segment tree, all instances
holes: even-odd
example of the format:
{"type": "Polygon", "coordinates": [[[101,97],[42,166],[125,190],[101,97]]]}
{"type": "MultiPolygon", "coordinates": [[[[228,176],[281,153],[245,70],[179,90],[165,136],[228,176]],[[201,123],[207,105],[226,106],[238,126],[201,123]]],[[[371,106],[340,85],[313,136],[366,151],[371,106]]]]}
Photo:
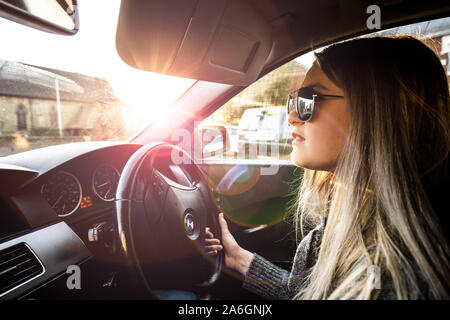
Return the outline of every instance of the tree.
{"type": "Polygon", "coordinates": [[[246,109],[255,107],[278,106],[285,106],[288,93],[299,87],[304,78],[306,73],[306,69],[296,61],[292,60],[263,77],[236,96],[210,116],[208,120],[230,125],[237,125],[242,115],[246,109]]]}

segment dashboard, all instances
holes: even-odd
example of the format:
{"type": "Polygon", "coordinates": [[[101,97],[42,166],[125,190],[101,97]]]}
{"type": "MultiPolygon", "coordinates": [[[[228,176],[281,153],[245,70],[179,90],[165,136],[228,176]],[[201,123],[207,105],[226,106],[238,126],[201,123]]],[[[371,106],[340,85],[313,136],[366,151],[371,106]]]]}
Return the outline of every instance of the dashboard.
{"type": "Polygon", "coordinates": [[[0,159],[0,174],[9,175],[4,179],[16,181],[16,186],[6,186],[2,184],[2,196],[12,200],[12,204],[18,207],[22,214],[28,215],[25,208],[20,210],[27,198],[41,200],[35,205],[46,203],[46,207],[57,217],[69,223],[79,221],[99,211],[112,207],[118,182],[123,168],[130,157],[140,146],[136,144],[112,143],[83,143],[50,147],[31,151],[6,157],[0,159]],[[23,176],[24,170],[28,170],[29,176],[23,176]]]}
{"type": "Polygon", "coordinates": [[[114,209],[114,200],[120,175],[127,161],[136,150],[136,145],[122,145],[94,151],[60,165],[45,173],[30,186],[29,192],[40,195],[48,204],[57,216],[63,220],[71,224],[81,221],[109,209],[114,209]]]}
{"type": "Polygon", "coordinates": [[[21,245],[26,245],[20,250],[29,250],[39,261],[43,271],[37,276],[23,281],[19,286],[12,288],[0,288],[0,299],[20,296],[20,294],[45,282],[59,274],[64,273],[67,266],[94,257],[107,260],[113,256],[109,250],[112,245],[106,241],[99,242],[93,235],[92,230],[99,232],[99,225],[106,227],[115,224],[115,198],[116,190],[121,173],[127,161],[142,145],[118,142],[85,142],[42,148],[0,158],[0,240],[0,256],[9,249],[21,245]]]}

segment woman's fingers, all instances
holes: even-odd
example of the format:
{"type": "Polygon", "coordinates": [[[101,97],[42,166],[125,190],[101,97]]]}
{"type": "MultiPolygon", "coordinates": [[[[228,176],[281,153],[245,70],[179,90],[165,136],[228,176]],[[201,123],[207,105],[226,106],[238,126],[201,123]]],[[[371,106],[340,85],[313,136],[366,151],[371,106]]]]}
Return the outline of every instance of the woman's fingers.
{"type": "Polygon", "coordinates": [[[219,251],[223,250],[223,247],[220,240],[216,238],[214,238],[214,235],[209,227],[206,227],[205,234],[205,247],[208,254],[213,255],[217,255],[219,251]]]}
{"type": "Polygon", "coordinates": [[[219,224],[221,229],[223,246],[227,248],[227,250],[232,250],[238,247],[239,247],[233,236],[229,230],[228,225],[224,217],[223,213],[219,213],[219,224]]]}
{"type": "Polygon", "coordinates": [[[220,212],[219,217],[219,224],[221,228],[223,238],[224,236],[228,236],[230,234],[227,223],[222,212],[221,214],[220,212]]]}
{"type": "Polygon", "coordinates": [[[206,226],[205,231],[206,238],[212,238],[214,237],[213,233],[212,233],[210,228],[208,226],[207,228],[206,226]]]}
{"type": "Polygon", "coordinates": [[[224,217],[223,213],[220,213],[218,217],[222,235],[222,244],[220,239],[214,238],[214,235],[209,227],[206,228],[205,233],[205,247],[208,253],[214,255],[226,247],[228,251],[229,250],[233,251],[239,248],[239,247],[230,231],[229,231],[227,223],[224,217]]]}
{"type": "Polygon", "coordinates": [[[205,247],[208,254],[213,255],[217,255],[218,253],[218,252],[223,250],[223,246],[219,244],[220,245],[208,245],[205,247]]]}
{"type": "Polygon", "coordinates": [[[209,246],[206,246],[207,250],[210,251],[219,251],[223,250],[223,249],[222,245],[213,245],[209,246]]]}
{"type": "Polygon", "coordinates": [[[208,245],[215,245],[220,244],[220,240],[215,238],[213,239],[205,239],[205,244],[208,245]]]}

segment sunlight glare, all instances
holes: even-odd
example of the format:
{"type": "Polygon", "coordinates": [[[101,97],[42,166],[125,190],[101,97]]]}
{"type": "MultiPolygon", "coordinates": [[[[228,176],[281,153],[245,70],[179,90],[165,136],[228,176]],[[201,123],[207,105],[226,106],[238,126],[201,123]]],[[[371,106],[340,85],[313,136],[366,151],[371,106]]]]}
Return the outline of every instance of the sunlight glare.
{"type": "Polygon", "coordinates": [[[3,42],[12,44],[2,47],[1,58],[30,64],[79,73],[106,79],[109,83],[121,101],[131,106],[131,110],[126,109],[133,114],[124,115],[128,120],[133,129],[138,131],[163,114],[167,107],[179,97],[196,80],[173,77],[134,69],[123,62],[118,55],[115,46],[115,36],[120,4],[120,0],[79,0],[80,29],[75,36],[66,36],[56,35],[33,29],[4,19],[0,19],[0,24],[3,42]]]}

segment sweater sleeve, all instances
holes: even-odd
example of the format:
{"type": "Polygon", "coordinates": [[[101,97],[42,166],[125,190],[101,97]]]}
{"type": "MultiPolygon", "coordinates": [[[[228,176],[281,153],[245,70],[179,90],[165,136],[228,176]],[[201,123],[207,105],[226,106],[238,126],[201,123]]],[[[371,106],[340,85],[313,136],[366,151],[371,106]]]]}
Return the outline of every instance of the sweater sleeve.
{"type": "Polygon", "coordinates": [[[322,234],[324,227],[324,222],[308,234],[300,243],[298,247],[294,258],[292,270],[289,272],[277,266],[259,255],[255,253],[248,270],[243,283],[244,288],[258,295],[267,299],[292,299],[297,294],[304,284],[304,280],[311,268],[315,263],[320,245],[322,234]]]}
{"type": "Polygon", "coordinates": [[[290,297],[288,293],[288,284],[290,273],[287,271],[277,266],[255,253],[250,265],[249,269],[245,276],[243,287],[244,288],[258,295],[267,299],[289,299],[290,297]]]}

